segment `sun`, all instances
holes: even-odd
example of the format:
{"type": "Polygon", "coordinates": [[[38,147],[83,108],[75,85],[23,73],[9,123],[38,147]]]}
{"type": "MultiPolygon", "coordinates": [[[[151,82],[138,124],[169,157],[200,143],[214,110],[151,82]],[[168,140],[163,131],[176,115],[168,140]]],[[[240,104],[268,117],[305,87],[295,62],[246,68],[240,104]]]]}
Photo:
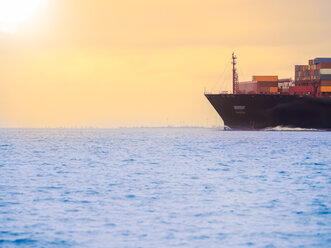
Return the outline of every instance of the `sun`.
{"type": "Polygon", "coordinates": [[[0,32],[15,33],[19,27],[23,22],[32,17],[37,13],[47,0],[0,0],[0,32]]]}

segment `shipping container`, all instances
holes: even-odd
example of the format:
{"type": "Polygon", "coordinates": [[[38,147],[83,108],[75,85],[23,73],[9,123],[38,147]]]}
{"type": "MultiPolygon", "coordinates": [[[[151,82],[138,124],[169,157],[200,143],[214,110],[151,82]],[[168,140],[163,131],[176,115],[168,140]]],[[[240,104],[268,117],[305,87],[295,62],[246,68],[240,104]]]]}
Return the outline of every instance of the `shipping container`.
{"type": "Polygon", "coordinates": [[[290,93],[307,93],[311,92],[309,93],[313,92],[313,87],[311,86],[291,86],[290,89],[290,93]]]}
{"type": "Polygon", "coordinates": [[[321,81],[321,86],[331,86],[331,80],[329,81],[321,81]]]}
{"type": "Polygon", "coordinates": [[[270,87],[258,87],[258,93],[262,94],[266,94],[270,93],[270,87]]]}
{"type": "Polygon", "coordinates": [[[323,69],[320,69],[320,75],[326,75],[331,74],[331,68],[329,69],[325,69],[327,68],[323,69]]]}
{"type": "Polygon", "coordinates": [[[331,80],[331,75],[320,75],[320,78],[322,81],[327,80],[331,80]]]}
{"type": "Polygon", "coordinates": [[[331,86],[321,86],[320,88],[320,92],[331,92],[331,86]]]}
{"type": "Polygon", "coordinates": [[[315,58],[314,60],[314,64],[325,63],[331,63],[331,58],[315,58]]]}
{"type": "Polygon", "coordinates": [[[278,76],[253,76],[253,81],[260,81],[269,82],[273,82],[278,81],[278,76]]]}
{"type": "Polygon", "coordinates": [[[270,87],[270,93],[277,93],[278,91],[278,87],[270,87]]]}
{"type": "Polygon", "coordinates": [[[315,68],[320,69],[327,68],[331,68],[331,63],[321,63],[315,66],[317,67],[315,68]]]}
{"type": "Polygon", "coordinates": [[[246,82],[240,82],[239,85],[239,92],[242,94],[257,94],[257,82],[253,81],[250,81],[246,82]]]}
{"type": "Polygon", "coordinates": [[[257,84],[258,87],[278,87],[278,81],[274,82],[260,81],[258,81],[257,84]]]}
{"type": "Polygon", "coordinates": [[[323,63],[331,63],[331,58],[315,58],[314,60],[314,64],[317,65],[323,63]]]}

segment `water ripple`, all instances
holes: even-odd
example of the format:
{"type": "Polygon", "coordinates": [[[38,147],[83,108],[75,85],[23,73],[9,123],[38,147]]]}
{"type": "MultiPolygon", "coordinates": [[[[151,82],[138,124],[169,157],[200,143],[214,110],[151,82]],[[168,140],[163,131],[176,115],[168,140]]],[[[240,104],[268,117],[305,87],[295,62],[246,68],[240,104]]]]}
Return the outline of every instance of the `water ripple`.
{"type": "Polygon", "coordinates": [[[330,247],[331,241],[330,193],[331,179],[331,132],[286,131],[268,132],[223,132],[212,129],[194,128],[135,128],[129,129],[23,129],[0,129],[0,247],[7,247],[270,247],[330,247]]]}

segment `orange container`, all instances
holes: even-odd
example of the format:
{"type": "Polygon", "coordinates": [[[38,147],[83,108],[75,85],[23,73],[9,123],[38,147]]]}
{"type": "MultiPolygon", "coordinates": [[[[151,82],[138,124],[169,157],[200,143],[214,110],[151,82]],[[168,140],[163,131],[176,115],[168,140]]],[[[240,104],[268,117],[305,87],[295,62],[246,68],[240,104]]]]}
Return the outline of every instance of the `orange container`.
{"type": "Polygon", "coordinates": [[[266,76],[253,76],[253,81],[257,81],[272,82],[278,81],[278,76],[268,76],[264,75],[266,76]]]}
{"type": "Polygon", "coordinates": [[[278,87],[270,87],[270,93],[277,93],[278,91],[278,87]]]}
{"type": "Polygon", "coordinates": [[[320,88],[320,92],[331,92],[331,86],[321,86],[320,88]]]}

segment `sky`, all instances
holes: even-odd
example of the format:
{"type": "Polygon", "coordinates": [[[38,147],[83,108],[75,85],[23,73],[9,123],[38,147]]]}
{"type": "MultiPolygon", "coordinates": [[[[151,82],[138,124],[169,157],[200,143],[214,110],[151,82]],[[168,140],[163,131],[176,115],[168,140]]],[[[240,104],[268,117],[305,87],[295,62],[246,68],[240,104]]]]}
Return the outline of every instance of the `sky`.
{"type": "Polygon", "coordinates": [[[30,0],[0,0],[0,127],[24,127],[28,128],[59,127],[98,127],[102,128],[152,126],[209,126],[222,125],[222,121],[204,96],[204,91],[217,92],[231,89],[231,55],[234,51],[238,58],[239,81],[249,81],[252,75],[277,75],[281,78],[294,77],[294,64],[307,64],[308,59],[316,57],[331,57],[331,2],[327,0],[268,0],[236,0],[230,1],[214,0],[30,0]]]}

